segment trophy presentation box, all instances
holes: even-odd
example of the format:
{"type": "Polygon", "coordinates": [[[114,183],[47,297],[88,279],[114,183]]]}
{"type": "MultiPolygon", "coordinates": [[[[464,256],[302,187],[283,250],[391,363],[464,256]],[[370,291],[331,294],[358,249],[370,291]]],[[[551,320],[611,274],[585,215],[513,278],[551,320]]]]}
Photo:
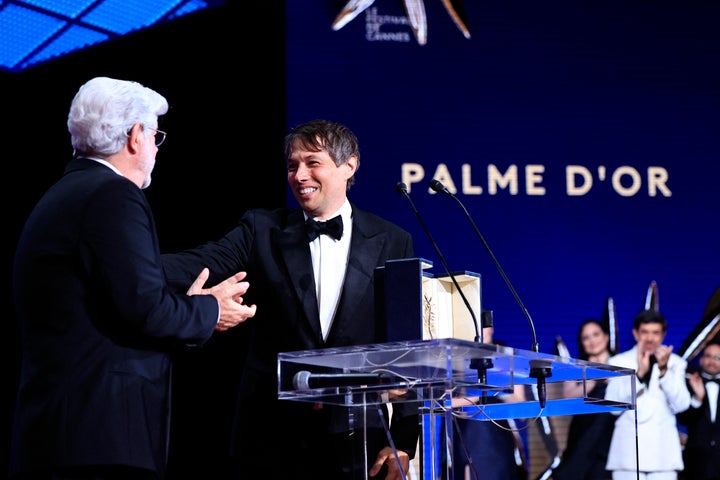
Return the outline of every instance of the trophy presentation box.
{"type": "Polygon", "coordinates": [[[429,272],[433,265],[431,261],[420,258],[388,260],[384,267],[378,267],[375,273],[376,320],[380,331],[386,331],[386,341],[396,341],[422,339],[453,338],[472,340],[476,337],[474,321],[479,321],[481,309],[481,275],[465,271],[449,274],[435,275],[429,272]]]}

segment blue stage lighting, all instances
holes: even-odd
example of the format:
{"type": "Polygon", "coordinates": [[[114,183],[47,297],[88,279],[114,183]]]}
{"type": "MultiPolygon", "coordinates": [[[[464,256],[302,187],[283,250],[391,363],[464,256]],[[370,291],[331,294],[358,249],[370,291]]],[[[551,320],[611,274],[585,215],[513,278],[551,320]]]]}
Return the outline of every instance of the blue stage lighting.
{"type": "Polygon", "coordinates": [[[125,34],[173,20],[185,15],[225,3],[217,0],[0,0],[0,69],[16,72],[59,57],[65,54],[102,42],[118,38],[125,34]]]}

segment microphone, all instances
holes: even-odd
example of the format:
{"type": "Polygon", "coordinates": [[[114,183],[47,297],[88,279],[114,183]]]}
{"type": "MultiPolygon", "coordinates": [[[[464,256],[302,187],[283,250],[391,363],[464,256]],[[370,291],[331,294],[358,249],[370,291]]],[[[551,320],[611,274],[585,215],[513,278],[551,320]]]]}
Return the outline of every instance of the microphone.
{"type": "MultiPolygon", "coordinates": [[[[487,381],[487,370],[493,367],[493,363],[492,358],[485,357],[481,358],[472,358],[470,361],[470,367],[478,371],[478,383],[485,384],[487,381]]],[[[489,328],[493,328],[493,311],[489,310],[483,310],[481,313],[481,326],[483,330],[483,336],[484,334],[484,329],[489,328]]],[[[483,391],[483,396],[484,398],[487,392],[483,391]]]]}
{"type": "Polygon", "coordinates": [[[304,391],[321,388],[349,387],[358,386],[372,386],[396,383],[402,379],[386,373],[342,373],[320,374],[314,374],[308,371],[298,371],[294,376],[292,381],[293,387],[296,391],[304,391]]]}
{"type": "Polygon", "coordinates": [[[534,323],[529,313],[495,256],[467,210],[460,200],[447,189],[440,181],[433,179],[430,183],[430,188],[436,192],[445,194],[454,200],[461,207],[487,252],[524,314],[528,321],[531,329],[532,337],[532,350],[539,353],[539,348],[534,323]]]}
{"type": "MultiPolygon", "coordinates": [[[[539,345],[537,339],[534,323],[529,313],[492,251],[467,210],[460,200],[447,189],[440,181],[433,179],[430,183],[430,188],[436,192],[445,194],[454,200],[462,209],[490,257],[524,314],[527,319],[531,329],[532,339],[532,351],[539,352],[539,345]]],[[[551,367],[541,360],[530,361],[530,366],[529,377],[537,379],[538,398],[541,409],[545,407],[546,401],[546,384],[545,379],[552,375],[551,367]]]]}
{"type": "Polygon", "coordinates": [[[470,304],[459,285],[454,275],[451,271],[444,257],[417,209],[409,195],[406,184],[402,182],[398,182],[396,185],[396,191],[404,196],[408,201],[420,224],[433,247],[439,258],[445,270],[451,279],[469,312],[473,321],[475,332],[475,341],[478,342],[483,343],[482,334],[478,326],[478,323],[474,312],[470,304]]]}
{"type": "Polygon", "coordinates": [[[541,409],[545,407],[547,395],[546,388],[546,383],[545,379],[552,376],[552,372],[549,361],[541,360],[530,360],[530,366],[529,377],[538,379],[537,380],[538,401],[541,409]]]}

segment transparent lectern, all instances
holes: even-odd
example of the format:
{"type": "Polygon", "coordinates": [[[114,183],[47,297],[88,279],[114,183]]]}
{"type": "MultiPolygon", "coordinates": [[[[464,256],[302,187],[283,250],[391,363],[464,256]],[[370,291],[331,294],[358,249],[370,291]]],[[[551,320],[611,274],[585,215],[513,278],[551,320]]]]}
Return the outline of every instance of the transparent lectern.
{"type": "MultiPolygon", "coordinates": [[[[384,343],[336,348],[280,353],[278,359],[278,392],[280,399],[376,409],[379,404],[402,402],[419,402],[422,431],[420,442],[420,477],[424,480],[451,480],[455,461],[446,454],[452,451],[452,416],[481,421],[606,412],[620,412],[635,408],[635,393],[634,370],[580,360],[457,338],[390,339],[384,343]],[[623,398],[594,398],[589,395],[590,388],[583,388],[584,396],[577,398],[562,398],[562,388],[542,388],[569,382],[581,382],[585,387],[587,380],[601,380],[626,383],[623,398]],[[509,400],[516,385],[530,385],[546,391],[542,408],[540,400],[520,401],[509,400]]],[[[418,259],[418,265],[408,264],[401,267],[403,271],[417,272],[416,267],[425,261],[418,259]]],[[[378,283],[397,290],[398,284],[393,278],[378,283]]],[[[418,285],[413,279],[413,297],[422,289],[422,280],[418,285]]],[[[387,307],[387,297],[381,303],[387,307]]],[[[427,321],[415,319],[427,326],[427,321]]],[[[413,325],[403,318],[402,323],[413,325]]]]}

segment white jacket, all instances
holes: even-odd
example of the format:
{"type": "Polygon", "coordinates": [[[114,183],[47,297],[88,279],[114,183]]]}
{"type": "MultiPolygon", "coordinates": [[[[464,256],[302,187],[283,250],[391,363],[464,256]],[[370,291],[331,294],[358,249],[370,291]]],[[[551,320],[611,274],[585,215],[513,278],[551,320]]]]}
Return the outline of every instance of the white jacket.
{"type": "MultiPolygon", "coordinates": [[[[676,354],[671,354],[665,375],[661,378],[658,365],[653,365],[649,387],[640,382],[635,374],[630,381],[635,381],[636,397],[636,409],[621,412],[616,421],[606,466],[608,470],[622,470],[637,471],[636,453],[640,472],[675,471],[683,470],[682,450],[676,420],[676,414],[687,409],[690,404],[690,394],[686,384],[685,375],[687,362],[676,354]],[[635,426],[637,416],[637,449],[636,444],[635,426]]],[[[607,399],[631,402],[632,394],[627,378],[620,377],[610,379],[605,395],[607,399]]],[[[609,359],[608,364],[638,370],[637,345],[630,350],[617,354],[609,359]]]]}

